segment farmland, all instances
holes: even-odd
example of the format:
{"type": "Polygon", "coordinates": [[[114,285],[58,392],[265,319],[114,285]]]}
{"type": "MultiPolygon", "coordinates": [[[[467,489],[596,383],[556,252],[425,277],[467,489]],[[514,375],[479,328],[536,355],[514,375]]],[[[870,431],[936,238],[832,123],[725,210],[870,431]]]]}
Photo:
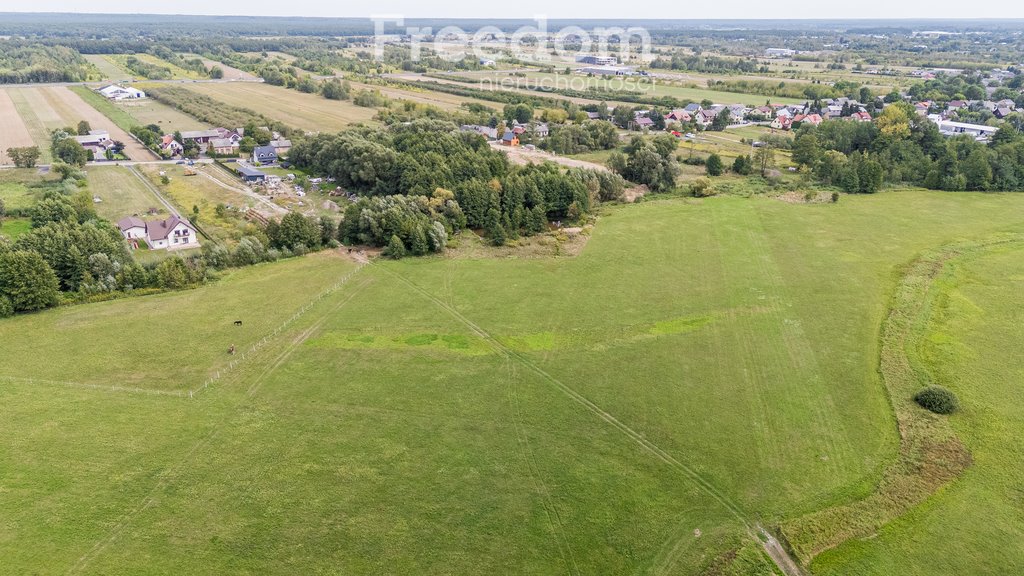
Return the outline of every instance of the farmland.
{"type": "Polygon", "coordinates": [[[98,54],[86,55],[84,57],[87,61],[98,69],[105,80],[116,82],[132,78],[133,73],[119,65],[105,55],[98,54]]]}
{"type": "Polygon", "coordinates": [[[0,91],[0,164],[9,164],[10,160],[5,153],[8,148],[30,146],[34,145],[34,141],[17,110],[7,91],[0,91]]]}
{"type": "Polygon", "coordinates": [[[40,147],[45,159],[48,158],[50,141],[49,132],[55,129],[76,126],[81,119],[89,122],[93,129],[106,129],[110,134],[112,139],[126,143],[125,151],[130,158],[137,160],[155,160],[155,155],[136,141],[119,125],[88,104],[77,94],[67,87],[59,86],[39,87],[9,89],[5,90],[36,145],[40,147]]]}
{"type": "MultiPolygon", "coordinates": [[[[17,449],[0,454],[0,484],[16,487],[18,499],[0,499],[0,510],[17,526],[0,543],[11,572],[320,572],[699,573],[736,552],[749,573],[764,565],[744,523],[771,523],[868,494],[897,447],[895,424],[879,380],[877,335],[902,266],[923,250],[962,238],[1024,229],[1022,196],[1010,194],[941,193],[908,190],[844,198],[836,205],[792,205],[770,198],[667,199],[607,208],[583,252],[575,258],[428,258],[367,265],[276,336],[274,327],[355,266],[329,253],[247,269],[195,291],[58,309],[0,321],[0,338],[14,343],[0,360],[0,375],[39,379],[4,382],[0,429],[17,449]],[[192,400],[165,394],[188,390],[226,366],[228,343],[244,349],[269,334],[272,341],[192,400]],[[125,323],[187,327],[169,350],[153,339],[123,338],[125,323]],[[59,350],[75,350],[76,365],[46,361],[59,350]],[[114,384],[162,394],[87,388],[114,384]],[[29,547],[42,529],[51,537],[29,547]]],[[[897,568],[915,561],[901,554],[900,539],[913,531],[894,525],[893,534],[822,558],[822,569],[843,575],[886,553],[897,568]]],[[[1022,273],[1009,254],[968,266],[970,300],[987,307],[1008,265],[1013,279],[1022,273]]],[[[1019,318],[994,314],[968,338],[1019,339],[1019,318]]],[[[1000,558],[995,540],[974,542],[979,557],[1000,558]]],[[[929,333],[943,334],[954,315],[944,315],[929,333]]],[[[923,573],[955,573],[948,563],[923,573]]],[[[986,401],[963,390],[965,404],[986,401]]],[[[990,449],[1015,450],[990,440],[990,449]]]]}
{"type": "Polygon", "coordinates": [[[194,118],[151,98],[135,100],[111,101],[88,87],[76,86],[70,89],[124,130],[128,131],[131,127],[139,125],[143,126],[154,125],[161,127],[163,131],[170,133],[176,131],[199,130],[206,126],[194,118]]]}
{"type": "Polygon", "coordinates": [[[356,106],[348,101],[338,101],[328,100],[317,95],[303,93],[265,84],[249,83],[218,83],[214,84],[188,84],[187,89],[214,99],[230,106],[246,108],[289,125],[308,131],[338,131],[352,124],[370,122],[376,113],[375,109],[356,106]]]}

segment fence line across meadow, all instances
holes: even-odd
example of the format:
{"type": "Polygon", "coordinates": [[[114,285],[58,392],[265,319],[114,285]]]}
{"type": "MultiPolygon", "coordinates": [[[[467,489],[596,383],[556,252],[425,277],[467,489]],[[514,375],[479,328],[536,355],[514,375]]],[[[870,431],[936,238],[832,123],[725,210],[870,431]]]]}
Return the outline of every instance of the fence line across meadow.
{"type": "Polygon", "coordinates": [[[202,385],[181,394],[189,398],[193,398],[199,393],[218,381],[236,368],[240,363],[249,358],[268,344],[272,338],[278,335],[293,323],[299,319],[316,304],[345,285],[351,277],[362,269],[365,263],[360,263],[357,267],[345,275],[334,284],[319,293],[271,332],[253,344],[237,358],[232,360],[228,365],[208,378],[202,385]]]}

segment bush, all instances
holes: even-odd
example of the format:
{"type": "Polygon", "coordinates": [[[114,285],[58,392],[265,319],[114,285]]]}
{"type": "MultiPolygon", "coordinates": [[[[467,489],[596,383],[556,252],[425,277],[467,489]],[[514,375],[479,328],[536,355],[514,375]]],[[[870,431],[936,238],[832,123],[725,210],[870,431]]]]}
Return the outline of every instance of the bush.
{"type": "Polygon", "coordinates": [[[0,294],[0,318],[4,318],[14,315],[14,310],[13,305],[10,299],[6,296],[0,294]]]}
{"type": "Polygon", "coordinates": [[[939,414],[950,414],[958,409],[958,400],[956,396],[952,391],[940,386],[930,386],[921,390],[914,396],[914,400],[922,407],[932,412],[939,414]]]}

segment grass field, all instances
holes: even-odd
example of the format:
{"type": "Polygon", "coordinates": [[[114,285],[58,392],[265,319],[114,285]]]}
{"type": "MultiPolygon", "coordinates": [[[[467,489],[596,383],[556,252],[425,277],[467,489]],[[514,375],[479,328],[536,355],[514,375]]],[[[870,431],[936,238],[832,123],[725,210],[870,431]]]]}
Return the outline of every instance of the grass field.
{"type": "Polygon", "coordinates": [[[106,80],[113,82],[123,81],[131,78],[135,75],[130,71],[116,63],[107,56],[100,54],[93,54],[91,55],[83,55],[85,59],[97,68],[106,80]]]}
{"type": "Polygon", "coordinates": [[[15,240],[20,236],[28,232],[31,228],[31,221],[26,218],[2,218],[0,221],[0,235],[6,236],[9,240],[15,240]]]}
{"type": "Polygon", "coordinates": [[[90,193],[101,198],[102,202],[95,205],[97,212],[102,218],[115,222],[127,216],[135,215],[146,216],[151,210],[155,210],[153,216],[167,217],[167,210],[137,176],[126,168],[114,166],[105,166],[101,167],[90,167],[87,172],[87,180],[90,193]]]}
{"type": "Polygon", "coordinates": [[[36,169],[5,169],[0,171],[0,197],[8,211],[23,210],[31,207],[39,200],[46,189],[51,187],[60,189],[60,182],[55,178],[42,174],[36,169]]]}
{"type": "Polygon", "coordinates": [[[973,455],[974,463],[956,482],[915,510],[882,529],[878,538],[852,542],[820,557],[815,566],[821,574],[886,574],[931,575],[1018,572],[1024,565],[1024,552],[1018,544],[1024,537],[1024,505],[1019,488],[1024,482],[1024,454],[1016,435],[1024,424],[1024,402],[1019,387],[1024,378],[1024,360],[1015,350],[1024,337],[1024,252],[1018,244],[993,249],[965,261],[955,261],[938,283],[935,307],[921,330],[915,354],[936,382],[956,391],[965,409],[951,421],[973,455]]]}
{"type": "Polygon", "coordinates": [[[203,175],[204,172],[210,172],[222,169],[212,166],[197,166],[198,175],[184,176],[184,167],[176,165],[139,166],[138,170],[167,198],[178,207],[182,214],[191,217],[193,206],[198,207],[200,215],[199,224],[205,231],[221,241],[237,240],[247,228],[236,216],[221,217],[216,214],[217,204],[233,207],[241,211],[257,205],[256,200],[219,185],[214,180],[203,175]],[[166,185],[162,183],[160,172],[165,172],[171,181],[166,185]]]}
{"type": "MultiPolygon", "coordinates": [[[[708,572],[736,553],[741,574],[766,573],[747,529],[867,495],[896,451],[895,421],[878,375],[879,329],[903,266],[928,247],[1000,231],[1024,231],[1022,195],[903,191],[844,198],[836,205],[793,205],[769,198],[666,199],[607,208],[583,252],[575,258],[423,258],[367,265],[195,399],[0,379],[0,430],[11,449],[0,453],[0,483],[11,497],[0,498],[0,552],[10,573],[450,573],[691,574],[708,572]]],[[[327,254],[239,271],[197,291],[72,307],[0,321],[0,340],[12,343],[0,357],[0,375],[175,392],[226,368],[229,342],[245,350],[355,265],[327,254]],[[75,362],[52,362],[72,350],[75,362]]],[[[847,553],[828,566],[837,574],[855,574],[859,558],[847,553]]],[[[992,320],[1018,331],[1019,318],[991,313],[992,320]]],[[[899,567],[914,560],[881,544],[899,567]]],[[[979,301],[996,288],[981,282],[979,301]]],[[[992,563],[1007,557],[988,549],[992,563]]]]}

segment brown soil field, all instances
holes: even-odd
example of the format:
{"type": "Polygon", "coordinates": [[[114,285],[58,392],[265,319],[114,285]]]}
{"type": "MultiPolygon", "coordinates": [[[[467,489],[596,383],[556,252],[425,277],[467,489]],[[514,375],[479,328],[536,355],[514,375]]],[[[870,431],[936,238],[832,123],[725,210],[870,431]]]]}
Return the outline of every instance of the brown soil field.
{"type": "Polygon", "coordinates": [[[7,91],[0,91],[0,164],[8,164],[12,162],[6,154],[7,148],[31,146],[35,144],[7,91]]]}

